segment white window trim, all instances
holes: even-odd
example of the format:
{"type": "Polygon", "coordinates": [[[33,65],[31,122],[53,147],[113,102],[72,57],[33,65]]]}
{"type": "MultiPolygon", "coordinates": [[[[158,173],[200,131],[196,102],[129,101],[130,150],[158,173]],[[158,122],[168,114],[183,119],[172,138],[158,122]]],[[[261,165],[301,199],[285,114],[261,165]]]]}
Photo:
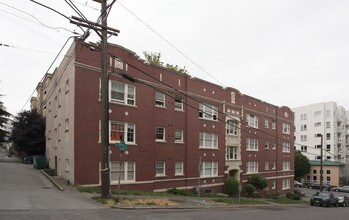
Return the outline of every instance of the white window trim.
{"type": "Polygon", "coordinates": [[[258,125],[258,116],[249,114],[246,114],[246,122],[249,127],[258,128],[259,128],[258,125]]]}
{"type": "MultiPolygon", "coordinates": [[[[124,171],[124,178],[119,181],[122,183],[130,183],[135,182],[136,174],[136,162],[134,161],[123,161],[122,163],[122,167],[121,171],[124,171]],[[128,163],[133,163],[133,179],[129,180],[128,177],[128,163]]],[[[111,179],[111,184],[115,184],[118,183],[118,177],[114,180],[111,179]]],[[[111,163],[114,162],[118,164],[120,164],[120,161],[111,161],[111,163]]],[[[119,170],[110,170],[110,172],[119,172],[119,170]]],[[[110,167],[112,167],[111,165],[110,167]]]]}
{"type": "Polygon", "coordinates": [[[238,147],[239,146],[227,146],[226,155],[226,160],[232,161],[237,160],[239,160],[238,147]],[[230,157],[230,155],[231,153],[233,154],[233,158],[230,157]],[[233,149],[233,152],[231,152],[232,151],[229,149],[233,149]],[[235,158],[236,155],[236,160],[235,158]]]}
{"type": "Polygon", "coordinates": [[[271,170],[276,170],[276,161],[273,161],[271,170]]]}
{"type": "Polygon", "coordinates": [[[258,173],[258,161],[247,161],[246,166],[246,174],[254,174],[258,173]]]}
{"type": "Polygon", "coordinates": [[[183,97],[179,97],[179,96],[177,97],[176,95],[175,100],[175,108],[173,108],[177,111],[184,111],[183,97]],[[177,107],[180,106],[180,108],[177,107]],[[179,101],[180,98],[180,103],[179,101]]]}
{"type": "Polygon", "coordinates": [[[175,176],[183,176],[184,174],[184,162],[182,161],[175,161],[175,176]],[[181,163],[181,172],[179,173],[177,173],[177,169],[176,165],[177,163],[181,163]]]}
{"type": "Polygon", "coordinates": [[[283,171],[290,171],[290,161],[283,161],[283,171]]]}
{"type": "Polygon", "coordinates": [[[158,107],[162,108],[166,108],[166,95],[164,93],[160,92],[157,91],[155,94],[155,106],[158,107]],[[158,97],[158,95],[161,95],[162,96],[160,100],[158,97]],[[160,104],[161,103],[163,104],[160,104]]]}
{"type": "Polygon", "coordinates": [[[204,103],[199,103],[199,118],[207,120],[218,121],[218,107],[216,106],[204,103]]]}
{"type": "Polygon", "coordinates": [[[155,176],[158,177],[162,177],[166,176],[166,165],[165,161],[156,161],[155,164],[155,176]],[[163,164],[163,169],[162,167],[163,172],[158,174],[156,173],[157,167],[157,163],[160,162],[163,164]]]}
{"type": "Polygon", "coordinates": [[[259,148],[258,139],[254,138],[247,138],[246,141],[246,151],[260,151],[258,150],[259,148]],[[255,140],[253,146],[253,148],[250,148],[251,144],[251,140],[255,140]]]}
{"type": "Polygon", "coordinates": [[[116,81],[110,80],[109,83],[109,102],[114,103],[116,103],[131,106],[136,106],[136,87],[133,85],[131,85],[124,83],[116,81]],[[124,87],[123,94],[124,92],[124,99],[122,100],[112,99],[112,85],[113,83],[122,84],[124,87]],[[134,94],[129,94],[129,87],[133,87],[134,94]],[[132,100],[133,102],[133,104],[129,104],[128,100],[132,100]],[[134,97],[131,99],[129,96],[129,95],[134,97]]]}
{"type": "Polygon", "coordinates": [[[163,127],[156,127],[155,130],[155,137],[156,137],[155,141],[158,142],[166,142],[166,129],[163,127]],[[163,139],[157,139],[157,129],[163,129],[163,139]]]}
{"type": "Polygon", "coordinates": [[[184,143],[183,137],[184,131],[183,133],[183,129],[175,129],[175,143],[184,143]],[[181,139],[179,140],[176,139],[176,132],[179,131],[181,132],[181,139]]]}
{"type": "Polygon", "coordinates": [[[218,134],[209,132],[200,132],[199,135],[199,146],[200,144],[199,148],[206,149],[218,149],[219,144],[218,143],[218,134]],[[208,135],[210,134],[212,135],[211,146],[205,146],[206,141],[204,140],[206,140],[206,136],[208,135]],[[201,141],[201,135],[202,137],[202,144],[200,143],[201,141]],[[216,147],[215,145],[216,142],[216,147]],[[202,145],[204,146],[201,146],[202,145]]]}
{"type": "Polygon", "coordinates": [[[287,179],[283,179],[282,184],[282,190],[286,190],[290,189],[290,179],[289,178],[287,179]]]}
{"type": "Polygon", "coordinates": [[[269,161],[265,161],[265,170],[269,170],[269,161]]]}
{"type": "Polygon", "coordinates": [[[291,146],[289,142],[283,142],[283,147],[282,152],[285,153],[290,153],[290,150],[291,146]]]}
{"type": "Polygon", "coordinates": [[[203,161],[201,165],[200,172],[200,176],[203,177],[217,177],[218,175],[218,161],[203,161]],[[206,164],[211,164],[211,167],[210,174],[206,175],[205,168],[206,168],[206,164]]]}
{"type": "Polygon", "coordinates": [[[269,120],[267,119],[265,119],[265,128],[269,128],[269,120]]]}
{"type": "Polygon", "coordinates": [[[283,134],[290,134],[290,124],[285,123],[281,124],[283,125],[283,131],[282,129],[283,134]]]}
{"type": "MultiPolygon", "coordinates": [[[[111,140],[111,135],[112,129],[111,131],[111,126],[113,122],[118,123],[120,123],[124,125],[123,141],[128,144],[132,144],[135,145],[136,143],[136,125],[132,123],[123,122],[119,121],[110,120],[109,123],[109,143],[118,143],[121,141],[117,141],[111,140]],[[127,141],[128,129],[128,127],[131,125],[133,125],[134,133],[133,132],[134,136],[133,137],[134,141],[132,142],[127,141]]],[[[101,127],[100,128],[101,130],[101,127]]]]}
{"type": "Polygon", "coordinates": [[[238,122],[234,120],[227,120],[226,125],[226,134],[228,135],[232,135],[237,136],[238,134],[238,122]]]}

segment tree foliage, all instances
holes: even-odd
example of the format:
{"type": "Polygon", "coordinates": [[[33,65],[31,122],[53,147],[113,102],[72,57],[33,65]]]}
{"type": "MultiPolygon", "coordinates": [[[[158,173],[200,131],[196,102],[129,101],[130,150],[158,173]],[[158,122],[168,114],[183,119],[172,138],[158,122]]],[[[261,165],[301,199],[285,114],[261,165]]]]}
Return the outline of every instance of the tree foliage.
{"type": "Polygon", "coordinates": [[[311,168],[310,162],[308,158],[302,154],[298,149],[297,151],[295,151],[294,159],[295,167],[295,179],[299,179],[310,172],[311,168]]]}
{"type": "Polygon", "coordinates": [[[239,192],[239,181],[234,178],[231,177],[225,180],[225,185],[224,190],[225,188],[225,193],[230,196],[230,197],[239,192]]]}
{"type": "Polygon", "coordinates": [[[161,61],[161,53],[147,52],[145,51],[143,52],[146,62],[153,65],[167,69],[180,74],[188,74],[188,72],[185,67],[181,68],[177,65],[167,64],[169,63],[165,64],[161,61]]]}
{"type": "Polygon", "coordinates": [[[267,181],[265,178],[259,175],[253,175],[248,179],[247,183],[251,184],[257,188],[255,189],[262,190],[268,186],[267,181]]]}
{"type": "Polygon", "coordinates": [[[247,183],[245,187],[245,189],[247,196],[252,196],[256,190],[256,187],[253,185],[249,183],[247,183]]]}
{"type": "Polygon", "coordinates": [[[16,151],[25,153],[28,155],[37,155],[45,153],[45,121],[43,117],[39,114],[38,114],[36,110],[30,110],[26,111],[22,111],[14,118],[13,123],[13,128],[12,133],[10,137],[10,141],[14,142],[15,149],[16,151]]]}
{"type": "MultiPolygon", "coordinates": [[[[7,142],[7,138],[9,134],[6,130],[5,128],[11,114],[8,112],[7,112],[5,107],[4,106],[3,102],[0,100],[0,145],[5,142],[7,142]]],[[[0,99],[2,97],[2,95],[0,95],[0,99]]]]}

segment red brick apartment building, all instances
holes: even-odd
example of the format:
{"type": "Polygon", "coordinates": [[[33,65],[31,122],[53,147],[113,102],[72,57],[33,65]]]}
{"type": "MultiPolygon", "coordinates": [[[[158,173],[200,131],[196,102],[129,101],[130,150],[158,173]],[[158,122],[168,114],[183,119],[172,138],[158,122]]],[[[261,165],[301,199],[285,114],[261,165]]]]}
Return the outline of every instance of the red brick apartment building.
{"type": "MultiPolygon", "coordinates": [[[[113,186],[117,185],[119,166],[119,150],[114,144],[119,142],[122,136],[128,147],[128,154],[124,154],[121,176],[121,188],[151,191],[161,191],[172,188],[191,189],[200,183],[202,190],[223,191],[225,179],[230,176],[237,178],[244,185],[251,174],[259,174],[265,176],[268,181],[268,192],[286,193],[293,189],[294,168],[293,155],[293,114],[288,107],[278,107],[242,94],[234,88],[227,88],[184,74],[179,74],[166,69],[147,64],[133,52],[120,46],[110,44],[108,48],[109,56],[109,135],[111,150],[111,182],[113,186]],[[134,83],[119,74],[124,73],[137,79],[134,83]]],[[[53,74],[47,74],[37,88],[37,96],[32,102],[46,118],[46,153],[50,168],[55,169],[58,175],[75,185],[99,185],[101,152],[100,133],[101,106],[100,93],[100,52],[96,47],[81,42],[75,39],[62,62],[53,74]]]]}

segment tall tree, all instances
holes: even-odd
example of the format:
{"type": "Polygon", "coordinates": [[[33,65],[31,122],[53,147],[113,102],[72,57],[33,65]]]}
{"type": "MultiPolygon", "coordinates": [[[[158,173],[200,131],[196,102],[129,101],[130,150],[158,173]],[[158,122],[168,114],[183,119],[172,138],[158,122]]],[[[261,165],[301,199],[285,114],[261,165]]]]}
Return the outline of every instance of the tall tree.
{"type": "Polygon", "coordinates": [[[296,149],[294,158],[295,168],[295,179],[299,179],[310,172],[311,167],[309,159],[300,152],[302,151],[297,150],[296,149]]]}
{"type": "MultiPolygon", "coordinates": [[[[5,107],[4,106],[3,102],[0,100],[0,145],[1,145],[5,142],[7,142],[7,138],[9,134],[6,130],[6,125],[11,115],[9,112],[7,112],[5,107]]],[[[2,97],[2,95],[0,95],[0,99],[2,97]]]]}
{"type": "Polygon", "coordinates": [[[10,136],[9,140],[13,142],[15,147],[15,150],[19,152],[23,152],[29,155],[36,155],[45,153],[45,119],[35,110],[21,111],[18,115],[14,117],[13,124],[12,134],[10,136]]]}
{"type": "Polygon", "coordinates": [[[173,66],[175,65],[169,64],[170,63],[164,64],[161,60],[161,54],[160,52],[158,53],[144,51],[143,53],[146,61],[148,63],[157,66],[173,71],[177,73],[184,74],[188,74],[188,72],[185,67],[181,68],[177,65],[173,66]]]}

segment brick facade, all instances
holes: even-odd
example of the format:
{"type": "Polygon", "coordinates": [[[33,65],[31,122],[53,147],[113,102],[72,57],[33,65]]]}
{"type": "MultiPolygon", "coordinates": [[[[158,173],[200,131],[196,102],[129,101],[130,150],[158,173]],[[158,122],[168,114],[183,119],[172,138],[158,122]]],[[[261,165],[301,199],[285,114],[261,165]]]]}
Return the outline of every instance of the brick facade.
{"type": "MultiPolygon", "coordinates": [[[[124,103],[113,100],[109,103],[110,121],[123,124],[128,142],[128,154],[123,156],[123,160],[129,163],[128,169],[130,181],[122,181],[121,188],[154,191],[158,191],[175,188],[191,189],[200,183],[203,188],[219,192],[223,191],[224,181],[228,176],[235,176],[244,185],[251,174],[246,171],[248,161],[258,161],[258,173],[267,178],[270,185],[276,179],[275,188],[269,191],[283,193],[293,189],[293,114],[288,107],[278,107],[242,94],[234,88],[225,88],[187,75],[175,73],[165,69],[146,64],[133,52],[117,45],[108,45],[109,61],[110,81],[129,89],[122,92],[135,95],[127,96],[124,103]],[[251,137],[258,138],[258,150],[253,151],[246,150],[246,140],[251,137]],[[246,125],[246,114],[258,116],[258,129],[246,125]],[[227,136],[226,123],[229,119],[238,125],[237,132],[227,136]],[[276,161],[276,170],[264,170],[265,160],[276,161]],[[165,165],[164,175],[156,175],[157,160],[165,165]],[[276,149],[265,149],[264,144],[265,140],[277,142],[276,149]],[[233,157],[226,161],[226,148],[231,145],[237,155],[232,153],[233,157]],[[165,133],[162,140],[156,140],[156,128],[164,129],[165,133]],[[156,106],[156,95],[159,91],[165,101],[160,106],[156,106]],[[265,118],[271,121],[275,120],[276,128],[265,128],[265,118]],[[284,141],[290,142],[290,152],[282,152],[284,141]],[[176,166],[183,161],[183,174],[176,174],[176,166]],[[137,79],[137,82],[131,82],[119,74],[124,73],[137,79]],[[285,178],[291,182],[289,189],[283,190],[282,185],[285,178]],[[283,123],[289,124],[290,130],[288,134],[282,133],[283,123]],[[176,108],[176,99],[182,99],[183,110],[176,108]],[[290,160],[290,170],[283,171],[283,163],[290,160]],[[203,166],[201,178],[199,174],[199,166],[201,160],[203,166]],[[182,130],[182,141],[178,141],[179,135],[182,130]],[[200,113],[200,108],[206,109],[200,113]],[[212,112],[211,116],[205,111],[212,112]]],[[[58,113],[58,119],[53,119],[47,111],[43,113],[49,120],[47,130],[55,130],[56,123],[51,120],[69,121],[69,130],[61,133],[71,138],[62,138],[57,148],[68,148],[73,150],[73,155],[67,156],[67,151],[53,148],[54,140],[47,141],[48,156],[51,168],[58,169],[57,161],[65,161],[65,170],[58,173],[75,185],[100,185],[100,166],[101,152],[100,135],[101,103],[99,95],[100,87],[100,52],[94,48],[75,40],[68,53],[72,59],[68,62],[63,62],[53,75],[52,80],[57,85],[50,88],[52,93],[57,93],[58,89],[62,90],[68,80],[71,91],[63,95],[62,101],[73,100],[73,107],[67,107],[70,111],[70,115],[58,113]],[[61,81],[62,75],[68,78],[61,81]],[[71,172],[75,175],[66,175],[71,172]]],[[[112,142],[110,161],[119,161],[119,151],[112,142]]],[[[117,182],[113,181],[111,185],[115,186],[117,182]]],[[[43,102],[49,103],[51,98],[43,102]]],[[[120,129],[119,125],[112,129],[120,129]]],[[[109,90],[113,86],[109,83],[109,90]]]]}

